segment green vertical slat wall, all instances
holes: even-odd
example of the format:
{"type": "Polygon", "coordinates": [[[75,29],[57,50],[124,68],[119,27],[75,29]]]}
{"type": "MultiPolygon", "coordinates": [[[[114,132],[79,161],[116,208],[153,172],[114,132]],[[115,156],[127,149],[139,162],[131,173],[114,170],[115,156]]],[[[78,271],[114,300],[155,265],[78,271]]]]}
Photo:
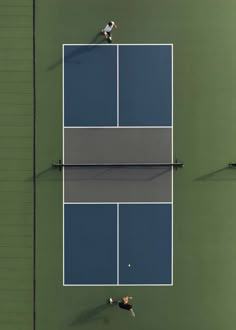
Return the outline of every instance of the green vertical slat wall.
{"type": "Polygon", "coordinates": [[[33,41],[32,37],[33,25],[33,0],[0,0],[0,329],[9,330],[13,329],[23,330],[32,329],[33,323],[33,194],[33,181],[32,177],[33,169],[33,80],[33,41]]]}

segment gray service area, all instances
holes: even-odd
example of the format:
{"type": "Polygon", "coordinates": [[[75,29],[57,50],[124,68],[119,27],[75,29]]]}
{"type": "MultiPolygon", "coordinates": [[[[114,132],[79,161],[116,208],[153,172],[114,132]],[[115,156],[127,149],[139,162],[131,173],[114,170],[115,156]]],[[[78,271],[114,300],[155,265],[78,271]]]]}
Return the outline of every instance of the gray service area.
{"type": "MultiPolygon", "coordinates": [[[[81,164],[85,163],[94,164],[113,163],[117,164],[122,163],[172,163],[172,128],[163,127],[157,128],[74,128],[64,128],[64,164],[81,164]]],[[[148,167],[142,166],[133,168],[127,167],[68,167],[64,168],[64,203],[101,202],[172,202],[172,169],[168,167],[148,167]]]]}

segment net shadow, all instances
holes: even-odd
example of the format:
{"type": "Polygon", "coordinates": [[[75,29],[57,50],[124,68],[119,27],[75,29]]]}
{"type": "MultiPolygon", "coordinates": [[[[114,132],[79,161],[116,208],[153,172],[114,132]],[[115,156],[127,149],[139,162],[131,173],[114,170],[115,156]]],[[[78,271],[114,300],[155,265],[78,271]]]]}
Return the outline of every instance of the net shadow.
{"type": "Polygon", "coordinates": [[[143,167],[137,168],[116,168],[106,167],[104,168],[65,168],[65,181],[123,181],[127,182],[132,181],[152,181],[172,171],[168,168],[141,168],[143,167]]]}
{"type": "Polygon", "coordinates": [[[195,178],[194,181],[232,181],[236,180],[236,169],[233,168],[228,166],[226,166],[222,168],[208,173],[199,177],[195,178]]]}
{"type": "MultiPolygon", "coordinates": [[[[35,177],[37,181],[58,181],[62,180],[62,173],[59,171],[55,171],[55,169],[50,166],[50,167],[47,168],[41,171],[36,172],[36,173],[35,177]]],[[[31,182],[34,180],[33,176],[31,177],[27,177],[25,181],[27,182],[31,182]]]]}

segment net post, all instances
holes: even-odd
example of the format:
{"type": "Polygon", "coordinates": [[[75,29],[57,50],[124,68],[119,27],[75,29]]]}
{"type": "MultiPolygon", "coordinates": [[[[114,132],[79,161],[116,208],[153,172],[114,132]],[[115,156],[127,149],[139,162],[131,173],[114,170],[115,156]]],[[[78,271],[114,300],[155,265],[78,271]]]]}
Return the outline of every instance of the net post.
{"type": "Polygon", "coordinates": [[[236,162],[232,162],[228,164],[228,167],[232,168],[236,168],[236,162]]]}
{"type": "Polygon", "coordinates": [[[177,159],[176,159],[174,164],[173,162],[173,166],[175,170],[178,170],[178,168],[183,168],[184,167],[184,163],[180,161],[177,159]]]}
{"type": "Polygon", "coordinates": [[[53,163],[52,166],[54,168],[56,168],[60,170],[61,172],[63,165],[61,160],[59,160],[58,163],[53,163]]]}

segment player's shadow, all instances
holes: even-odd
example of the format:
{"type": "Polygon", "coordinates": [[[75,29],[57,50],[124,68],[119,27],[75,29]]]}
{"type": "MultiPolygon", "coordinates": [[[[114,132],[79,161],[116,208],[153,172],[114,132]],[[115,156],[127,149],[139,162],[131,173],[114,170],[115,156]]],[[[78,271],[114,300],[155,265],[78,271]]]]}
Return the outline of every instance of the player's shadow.
{"type": "MultiPolygon", "coordinates": [[[[77,47],[67,54],[64,58],[64,62],[67,63],[69,62],[74,63],[80,64],[80,57],[85,54],[90,52],[96,48],[98,44],[101,44],[105,42],[105,39],[101,31],[93,37],[89,43],[92,46],[81,47],[77,47]]],[[[63,65],[62,64],[62,57],[59,59],[54,63],[50,66],[48,67],[47,71],[49,71],[53,70],[59,66],[63,65]]]]}
{"type": "Polygon", "coordinates": [[[88,323],[101,321],[104,324],[108,324],[111,322],[106,314],[107,310],[112,307],[107,303],[98,306],[94,308],[89,309],[81,313],[73,319],[69,325],[72,327],[73,327],[86,324],[88,323]]]}
{"type": "Polygon", "coordinates": [[[199,177],[195,178],[194,181],[232,181],[236,180],[236,168],[233,168],[229,166],[225,166],[225,167],[219,169],[208,173],[199,177]]]}
{"type": "Polygon", "coordinates": [[[101,44],[106,42],[106,40],[102,32],[98,32],[90,41],[89,44],[101,44]]]}

